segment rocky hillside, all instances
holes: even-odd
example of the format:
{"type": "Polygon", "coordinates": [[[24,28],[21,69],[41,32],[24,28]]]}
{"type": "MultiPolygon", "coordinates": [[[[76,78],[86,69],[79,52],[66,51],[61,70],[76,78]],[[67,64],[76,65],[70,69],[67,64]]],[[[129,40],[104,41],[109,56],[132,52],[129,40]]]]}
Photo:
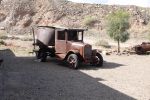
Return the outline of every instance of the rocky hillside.
{"type": "Polygon", "coordinates": [[[106,27],[105,24],[106,23],[105,18],[108,14],[114,11],[119,9],[123,9],[129,12],[131,16],[130,20],[131,26],[130,32],[134,35],[138,33],[147,34],[149,31],[150,12],[150,8],[142,8],[134,6],[120,6],[95,4],[85,4],[75,3],[65,0],[0,0],[0,30],[4,30],[8,33],[13,34],[20,34],[29,33],[30,29],[31,26],[44,25],[67,26],[65,27],[86,27],[93,28],[99,31],[100,32],[105,32],[106,27]],[[86,23],[89,19],[90,17],[93,21],[92,25],[87,25],[86,23]]]}

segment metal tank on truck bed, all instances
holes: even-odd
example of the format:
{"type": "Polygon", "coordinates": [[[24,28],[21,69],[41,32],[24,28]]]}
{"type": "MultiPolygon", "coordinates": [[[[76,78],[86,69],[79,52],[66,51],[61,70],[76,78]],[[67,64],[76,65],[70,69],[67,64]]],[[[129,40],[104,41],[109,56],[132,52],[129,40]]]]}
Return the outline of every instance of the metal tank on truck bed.
{"type": "Polygon", "coordinates": [[[34,37],[34,46],[38,46],[40,48],[37,50],[33,50],[36,52],[37,56],[37,58],[44,62],[45,61],[47,56],[55,57],[61,60],[65,60],[69,65],[71,67],[75,69],[77,69],[80,65],[82,63],[89,63],[96,66],[100,66],[99,67],[103,65],[103,59],[102,55],[97,51],[99,50],[92,50],[92,46],[90,44],[84,43],[83,38],[85,29],[81,29],[71,28],[73,29],[67,28],[63,28],[47,26],[39,26],[33,33],[35,32],[34,37]],[[37,38],[35,40],[35,34],[37,38]]]}
{"type": "Polygon", "coordinates": [[[43,45],[50,46],[55,46],[55,27],[43,26],[38,26],[37,31],[36,29],[37,40],[36,38],[37,43],[42,43],[43,45]]]}

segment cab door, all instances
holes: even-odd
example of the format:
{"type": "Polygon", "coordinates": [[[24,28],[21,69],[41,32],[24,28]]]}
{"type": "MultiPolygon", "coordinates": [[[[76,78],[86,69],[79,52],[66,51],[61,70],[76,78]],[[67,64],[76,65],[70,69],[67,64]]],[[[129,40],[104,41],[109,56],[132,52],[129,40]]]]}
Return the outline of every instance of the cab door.
{"type": "Polygon", "coordinates": [[[64,30],[56,30],[55,34],[56,32],[55,37],[55,48],[56,54],[66,54],[66,42],[67,44],[66,37],[66,31],[64,30]]]}

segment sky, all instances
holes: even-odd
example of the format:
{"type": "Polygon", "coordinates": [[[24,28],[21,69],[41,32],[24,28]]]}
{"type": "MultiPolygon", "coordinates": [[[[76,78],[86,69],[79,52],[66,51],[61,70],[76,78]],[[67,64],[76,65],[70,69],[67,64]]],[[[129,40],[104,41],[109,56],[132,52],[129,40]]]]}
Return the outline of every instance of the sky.
{"type": "Polygon", "coordinates": [[[104,4],[112,5],[114,4],[118,5],[116,4],[121,5],[134,5],[144,7],[150,7],[150,0],[68,0],[71,1],[81,3],[91,3],[104,4]]]}

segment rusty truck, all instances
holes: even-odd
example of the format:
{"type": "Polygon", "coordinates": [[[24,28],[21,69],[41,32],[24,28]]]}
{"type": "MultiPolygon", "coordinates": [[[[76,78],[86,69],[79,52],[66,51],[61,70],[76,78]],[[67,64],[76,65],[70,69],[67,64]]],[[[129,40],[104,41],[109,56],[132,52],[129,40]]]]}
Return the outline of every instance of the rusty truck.
{"type": "Polygon", "coordinates": [[[139,54],[145,54],[150,51],[150,42],[142,42],[142,44],[138,45],[137,44],[134,48],[136,53],[139,54]]]}
{"type": "Polygon", "coordinates": [[[92,65],[101,67],[103,64],[103,58],[97,49],[92,50],[92,46],[90,44],[84,43],[83,39],[84,37],[84,33],[85,29],[68,28],[64,28],[48,26],[39,26],[35,29],[34,27],[33,38],[34,36],[34,41],[33,45],[34,45],[34,50],[33,50],[36,54],[37,59],[39,59],[43,62],[45,62],[47,57],[47,56],[54,57],[58,58],[58,59],[66,61],[71,68],[77,69],[81,63],[87,63],[92,65]],[[38,49],[35,49],[37,47],[38,45],[38,49]]]}

